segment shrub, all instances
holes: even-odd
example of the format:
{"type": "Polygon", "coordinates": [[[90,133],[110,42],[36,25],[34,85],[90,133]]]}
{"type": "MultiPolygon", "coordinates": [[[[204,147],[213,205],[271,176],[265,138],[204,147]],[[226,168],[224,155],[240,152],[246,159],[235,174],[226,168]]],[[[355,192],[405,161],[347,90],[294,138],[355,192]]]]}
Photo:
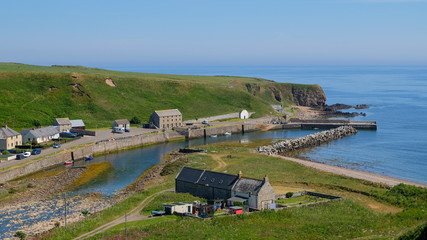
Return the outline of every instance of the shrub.
{"type": "Polygon", "coordinates": [[[60,227],[60,222],[55,222],[55,226],[56,228],[60,227]]]}
{"type": "Polygon", "coordinates": [[[19,238],[20,239],[25,239],[26,235],[26,234],[20,231],[17,231],[14,236],[19,238]]]}
{"type": "Polygon", "coordinates": [[[140,124],[141,123],[140,119],[135,116],[130,120],[131,125],[132,124],[140,124]]]}
{"type": "Polygon", "coordinates": [[[8,192],[9,194],[13,194],[16,193],[16,189],[12,188],[9,188],[8,192]]]}
{"type": "Polygon", "coordinates": [[[91,213],[87,210],[83,210],[81,213],[85,216],[89,215],[91,213]]]}
{"type": "Polygon", "coordinates": [[[293,196],[293,192],[287,192],[285,196],[287,197],[285,198],[291,198],[293,196]]]}
{"type": "Polygon", "coordinates": [[[235,202],[234,201],[233,206],[239,206],[244,207],[244,204],[240,202],[235,202]]]}
{"type": "Polygon", "coordinates": [[[10,152],[6,150],[1,153],[4,155],[9,155],[10,153],[10,152]]]}

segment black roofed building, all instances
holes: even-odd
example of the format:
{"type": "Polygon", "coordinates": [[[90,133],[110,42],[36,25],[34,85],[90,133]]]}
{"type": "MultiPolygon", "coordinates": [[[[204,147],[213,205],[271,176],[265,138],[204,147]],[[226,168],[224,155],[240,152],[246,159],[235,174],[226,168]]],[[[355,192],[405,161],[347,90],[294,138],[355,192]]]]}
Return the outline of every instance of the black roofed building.
{"type": "Polygon", "coordinates": [[[268,181],[267,177],[262,180],[243,178],[241,172],[237,175],[233,175],[205,170],[184,167],[177,176],[175,182],[175,189],[177,193],[189,193],[195,196],[201,197],[206,199],[210,202],[221,202],[230,205],[236,202],[241,202],[248,208],[261,210],[262,209],[270,209],[275,202],[275,193],[268,181]]]}

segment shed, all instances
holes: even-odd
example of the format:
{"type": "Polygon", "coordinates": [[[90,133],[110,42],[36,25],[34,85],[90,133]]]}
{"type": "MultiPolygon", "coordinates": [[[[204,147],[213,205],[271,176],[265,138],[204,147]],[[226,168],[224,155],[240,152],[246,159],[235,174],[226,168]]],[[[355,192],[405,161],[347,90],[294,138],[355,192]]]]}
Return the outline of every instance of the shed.
{"type": "Polygon", "coordinates": [[[112,125],[113,130],[115,128],[131,129],[130,128],[130,122],[126,119],[121,119],[119,120],[115,120],[112,125]]]}
{"type": "Polygon", "coordinates": [[[239,206],[233,206],[229,208],[229,213],[232,214],[242,214],[243,212],[243,208],[239,206]]]}
{"type": "Polygon", "coordinates": [[[182,203],[177,203],[165,204],[163,205],[165,213],[169,215],[176,213],[179,214],[184,214],[188,213],[191,214],[193,205],[192,203],[188,203],[180,202],[182,203]]]}
{"type": "Polygon", "coordinates": [[[84,120],[79,119],[77,120],[70,120],[72,129],[86,130],[85,129],[85,125],[83,121],[84,120]]]}
{"type": "Polygon", "coordinates": [[[239,115],[240,119],[248,119],[249,118],[249,114],[247,110],[242,110],[239,115]]]}

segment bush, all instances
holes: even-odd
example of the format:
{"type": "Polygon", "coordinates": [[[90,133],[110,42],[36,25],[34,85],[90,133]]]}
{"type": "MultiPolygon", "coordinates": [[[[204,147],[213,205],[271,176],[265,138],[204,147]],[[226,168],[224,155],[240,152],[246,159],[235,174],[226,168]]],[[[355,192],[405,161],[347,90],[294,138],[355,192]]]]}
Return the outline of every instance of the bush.
{"type": "Polygon", "coordinates": [[[240,202],[235,202],[234,201],[233,206],[239,206],[244,207],[244,204],[240,202]]]}
{"type": "Polygon", "coordinates": [[[16,189],[12,188],[9,188],[8,192],[9,194],[13,194],[16,193],[16,189]]]}
{"type": "Polygon", "coordinates": [[[87,210],[83,210],[81,213],[85,216],[89,215],[91,213],[87,210]]]}
{"type": "Polygon", "coordinates": [[[14,236],[19,238],[20,239],[25,239],[26,235],[26,234],[20,231],[17,231],[14,236]]]}
{"type": "Polygon", "coordinates": [[[293,196],[293,192],[287,192],[285,196],[287,197],[285,198],[291,198],[293,196]]]}
{"type": "Polygon", "coordinates": [[[130,121],[131,124],[140,124],[141,123],[140,119],[138,119],[135,115],[130,121]]]}
{"type": "Polygon", "coordinates": [[[9,155],[10,153],[10,152],[6,150],[1,153],[4,155],[9,155]]]}

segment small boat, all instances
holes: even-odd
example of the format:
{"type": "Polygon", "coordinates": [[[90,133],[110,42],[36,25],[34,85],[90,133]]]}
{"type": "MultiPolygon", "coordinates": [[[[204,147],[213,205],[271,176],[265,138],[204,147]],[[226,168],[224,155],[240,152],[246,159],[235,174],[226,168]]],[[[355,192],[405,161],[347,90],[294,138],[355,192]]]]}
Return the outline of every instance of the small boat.
{"type": "Polygon", "coordinates": [[[224,135],[226,136],[230,136],[232,134],[229,132],[225,132],[224,135]]]}
{"type": "Polygon", "coordinates": [[[85,159],[85,161],[91,160],[95,158],[91,156],[86,156],[85,159]]]}
{"type": "Polygon", "coordinates": [[[72,165],[74,162],[75,161],[65,161],[65,165],[72,165]]]}
{"type": "Polygon", "coordinates": [[[215,134],[214,135],[210,135],[210,137],[215,138],[218,136],[215,134]]]}

